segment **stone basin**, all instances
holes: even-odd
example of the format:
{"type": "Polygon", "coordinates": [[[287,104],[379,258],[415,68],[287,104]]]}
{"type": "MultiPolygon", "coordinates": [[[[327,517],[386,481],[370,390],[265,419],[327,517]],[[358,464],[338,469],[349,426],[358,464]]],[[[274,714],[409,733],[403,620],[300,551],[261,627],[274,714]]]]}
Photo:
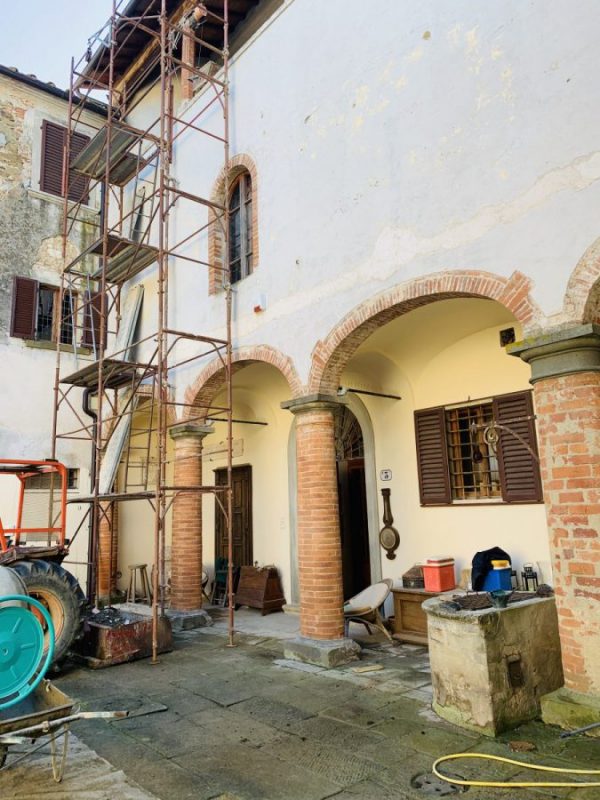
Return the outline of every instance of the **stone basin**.
{"type": "Polygon", "coordinates": [[[433,689],[433,709],[441,717],[455,724],[491,737],[540,716],[540,697],[563,686],[563,677],[555,598],[532,598],[501,609],[459,610],[447,607],[447,598],[430,598],[422,605],[428,619],[428,637],[433,689]]]}

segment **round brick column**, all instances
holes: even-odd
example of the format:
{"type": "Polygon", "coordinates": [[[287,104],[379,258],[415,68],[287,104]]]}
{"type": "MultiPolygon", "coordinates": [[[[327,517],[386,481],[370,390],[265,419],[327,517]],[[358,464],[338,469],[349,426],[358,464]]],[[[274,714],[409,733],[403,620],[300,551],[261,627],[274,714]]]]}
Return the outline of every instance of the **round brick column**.
{"type": "MultiPolygon", "coordinates": [[[[202,608],[202,494],[198,491],[182,491],[177,493],[173,503],[171,558],[171,610],[176,611],[194,611],[202,608]]],[[[202,485],[202,446],[204,437],[213,431],[212,427],[193,424],[182,424],[171,429],[170,435],[174,442],[174,474],[173,483],[175,487],[193,487],[202,485]]]]}
{"type": "MultiPolygon", "coordinates": [[[[510,349],[531,365],[539,440],[540,464],[546,507],[566,690],[579,696],[588,695],[600,702],[600,329],[593,325],[583,325],[576,329],[549,334],[510,349]]],[[[560,713],[555,710],[561,704],[555,701],[543,711],[545,721],[561,723],[560,713]]],[[[571,726],[577,727],[577,717],[572,717],[571,726]]],[[[567,702],[573,711],[572,697],[567,702]]],[[[587,718],[584,713],[581,718],[584,725],[587,718]]]]}
{"type": "Polygon", "coordinates": [[[97,580],[97,602],[110,603],[112,591],[116,588],[116,582],[118,543],[118,507],[116,502],[102,502],[100,506],[100,511],[98,531],[97,580]]]}
{"type": "Polygon", "coordinates": [[[344,638],[342,565],[334,433],[334,415],[340,406],[334,398],[314,395],[284,404],[296,417],[297,487],[297,538],[301,625],[301,638],[292,645],[286,643],[287,656],[330,666],[356,658],[357,645],[344,638]]]}

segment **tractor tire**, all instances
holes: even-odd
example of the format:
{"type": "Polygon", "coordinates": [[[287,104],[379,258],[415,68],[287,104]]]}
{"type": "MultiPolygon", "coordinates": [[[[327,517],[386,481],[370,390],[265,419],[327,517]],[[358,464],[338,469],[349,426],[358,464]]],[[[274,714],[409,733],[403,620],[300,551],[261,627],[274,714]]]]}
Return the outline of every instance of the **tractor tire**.
{"type": "MultiPolygon", "coordinates": [[[[58,564],[41,560],[21,561],[10,566],[19,574],[25,584],[28,594],[43,604],[50,614],[55,630],[55,648],[53,665],[58,666],[66,657],[73,642],[81,636],[85,613],[86,599],[75,577],[58,564]]],[[[43,652],[47,652],[47,642],[43,652]]]]}

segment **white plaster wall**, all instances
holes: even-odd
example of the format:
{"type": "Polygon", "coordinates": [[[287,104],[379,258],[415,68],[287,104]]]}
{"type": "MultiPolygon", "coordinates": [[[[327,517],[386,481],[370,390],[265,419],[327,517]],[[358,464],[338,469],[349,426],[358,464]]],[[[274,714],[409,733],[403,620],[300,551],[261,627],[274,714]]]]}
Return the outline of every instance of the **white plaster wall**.
{"type": "MultiPolygon", "coordinates": [[[[0,198],[4,211],[17,199],[26,205],[31,227],[24,226],[19,215],[24,206],[16,206],[10,229],[1,231],[22,260],[22,254],[31,252],[31,258],[24,263],[8,265],[11,271],[58,287],[63,265],[61,232],[62,228],[63,200],[39,191],[41,128],[43,119],[66,125],[67,102],[7,78],[0,79],[0,103],[21,122],[14,129],[20,168],[19,179],[1,183],[0,198]]],[[[12,296],[12,275],[5,277],[6,292],[1,293],[2,317],[8,324],[0,329],[0,363],[4,380],[0,398],[0,458],[44,459],[51,456],[53,395],[56,359],[56,349],[32,346],[21,339],[10,337],[8,328],[12,296]]],[[[79,469],[79,489],[68,492],[70,500],[89,492],[89,470],[91,451],[89,442],[63,439],[58,442],[57,457],[69,467],[79,469]]],[[[65,565],[85,587],[86,565],[87,555],[87,522],[76,537],[65,565]]],[[[16,481],[9,477],[0,478],[0,516],[5,524],[16,522],[16,481]]],[[[76,224],[71,234],[67,252],[70,259],[76,256],[93,233],[76,224]]],[[[87,510],[87,505],[74,503],[67,509],[67,537],[72,538],[87,510]]],[[[63,352],[61,374],[65,375],[86,364],[86,357],[63,352]]],[[[81,427],[81,423],[64,405],[61,417],[61,430],[65,432],[81,427]]],[[[84,112],[82,120],[88,124],[81,129],[92,134],[90,124],[99,125],[99,117],[84,112]]],[[[69,397],[76,409],[81,409],[81,394],[77,389],[69,397]]],[[[86,425],[92,421],[80,412],[86,425]]],[[[93,208],[88,213],[93,219],[93,208]]]]}
{"type": "MultiPolygon", "coordinates": [[[[235,286],[233,331],[236,346],[268,344],[291,356],[302,380],[308,376],[312,349],[351,309],[383,290],[421,275],[452,269],[485,270],[507,278],[518,269],[534,280],[533,296],[549,319],[560,312],[568,277],[584,251],[598,236],[596,212],[600,198],[600,152],[595,138],[599,123],[596,46],[600,33],[600,14],[594,1],[539,0],[486,3],[464,0],[450,3],[342,0],[290,0],[232,59],[231,152],[251,155],[258,169],[260,259],[255,273],[235,286]],[[257,315],[252,310],[259,292],[267,296],[267,311],[257,315]]],[[[455,338],[444,335],[444,348],[423,325],[416,334],[418,314],[445,314],[425,309],[411,313],[404,339],[368,339],[348,367],[346,377],[399,392],[404,399],[396,405],[363,398],[373,422],[377,468],[393,468],[392,505],[403,543],[396,562],[383,561],[383,574],[397,577],[415,561],[446,550],[466,566],[475,550],[499,543],[513,554],[516,562],[539,560],[547,580],[550,576],[543,505],[423,509],[419,506],[412,419],[414,408],[528,388],[528,368],[497,348],[497,329],[512,321],[498,310],[488,318],[469,304],[464,316],[453,317],[455,338]]],[[[272,427],[264,430],[236,426],[234,437],[245,439],[244,452],[234,463],[253,465],[255,559],[277,563],[289,587],[285,453],[291,420],[274,409],[289,393],[277,388],[265,403],[239,392],[236,409],[272,414],[272,427]]],[[[207,270],[179,261],[171,269],[169,322],[174,328],[222,336],[225,317],[222,296],[209,296],[207,270]]],[[[174,172],[179,187],[209,197],[223,161],[219,144],[188,133],[176,142],[174,172]]],[[[206,221],[206,210],[181,201],[172,219],[171,241],[179,240],[206,221]]],[[[154,269],[142,276],[146,285],[141,336],[154,330],[154,269]]],[[[146,126],[159,113],[154,90],[131,118],[132,123],[146,126]]],[[[202,366],[198,363],[172,376],[179,400],[202,366]]],[[[205,502],[205,563],[213,562],[211,501],[205,502]]],[[[209,97],[205,92],[179,111],[191,118],[209,97]]],[[[181,251],[206,259],[206,240],[181,251]]],[[[202,125],[217,133],[220,125],[217,110],[202,125]]],[[[126,542],[121,563],[135,556],[135,546],[126,542]]],[[[123,515],[135,516],[132,504],[123,515]]]]}
{"type": "MultiPolygon", "coordinates": [[[[600,196],[600,158],[595,135],[600,123],[600,109],[588,99],[598,92],[594,44],[600,33],[600,18],[594,1],[539,0],[485,4],[471,0],[442,4],[429,0],[417,3],[297,0],[290,2],[234,57],[232,68],[232,153],[248,153],[258,165],[260,260],[256,273],[236,286],[234,335],[238,344],[271,343],[294,358],[302,377],[307,376],[311,348],[351,309],[380,290],[414,277],[445,269],[483,269],[508,278],[517,268],[534,280],[534,297],[548,316],[560,311],[569,274],[589,244],[597,238],[596,210],[600,196]],[[267,312],[257,315],[252,312],[258,292],[267,293],[267,312]]],[[[224,319],[220,297],[207,297],[207,274],[184,264],[175,267],[170,312],[180,326],[221,333],[224,319]]],[[[208,195],[222,163],[220,146],[188,135],[177,140],[175,172],[181,184],[208,195]]],[[[175,237],[203,219],[203,212],[180,204],[175,237]]],[[[149,120],[157,110],[153,93],[134,121],[149,120]]],[[[207,96],[202,94],[189,107],[188,116],[196,112],[207,96]]],[[[218,131],[217,111],[205,126],[218,131]]]]}

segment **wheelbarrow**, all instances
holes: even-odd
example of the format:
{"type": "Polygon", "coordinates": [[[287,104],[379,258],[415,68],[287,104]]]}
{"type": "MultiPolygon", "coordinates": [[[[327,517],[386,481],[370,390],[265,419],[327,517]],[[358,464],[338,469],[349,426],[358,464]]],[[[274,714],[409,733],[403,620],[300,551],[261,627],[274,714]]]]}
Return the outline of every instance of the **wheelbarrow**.
{"type": "Polygon", "coordinates": [[[8,709],[0,710],[0,772],[13,766],[49,745],[53,778],[57,783],[62,780],[67,757],[70,727],[73,722],[85,719],[114,719],[123,718],[128,715],[128,711],[109,711],[105,712],[81,711],[78,704],[49,681],[44,679],[29,696],[8,709]],[[10,748],[15,748],[14,754],[9,752],[10,748]],[[62,737],[62,743],[59,747],[59,741],[62,737]]]}
{"type": "Polygon", "coordinates": [[[62,781],[67,754],[70,725],[80,719],[111,719],[127,717],[128,711],[97,712],[80,710],[78,704],[54,686],[44,676],[52,661],[54,650],[54,631],[51,619],[45,607],[35,599],[21,594],[0,597],[0,771],[15,765],[49,744],[53,777],[56,782],[62,781]],[[14,757],[8,758],[9,748],[14,746],[23,747],[14,757]],[[63,739],[60,753],[56,742],[63,739]]]}

